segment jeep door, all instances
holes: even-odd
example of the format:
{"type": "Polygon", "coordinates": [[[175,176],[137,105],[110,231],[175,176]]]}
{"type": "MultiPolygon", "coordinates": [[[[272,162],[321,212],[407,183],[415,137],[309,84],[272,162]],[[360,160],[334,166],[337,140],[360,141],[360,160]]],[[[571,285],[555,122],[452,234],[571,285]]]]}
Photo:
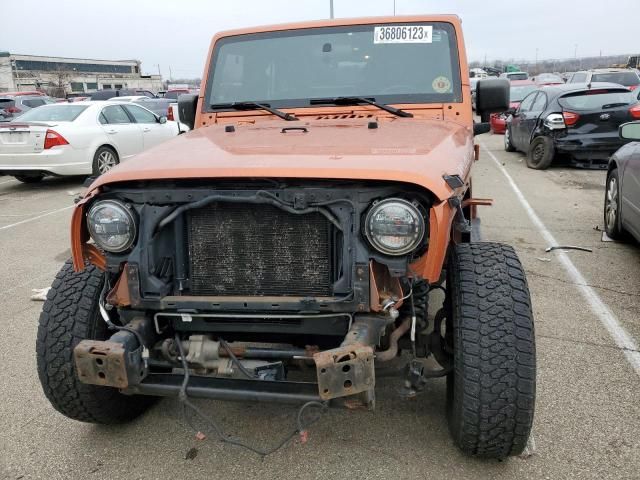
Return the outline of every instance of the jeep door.
{"type": "Polygon", "coordinates": [[[117,150],[121,161],[136,154],[143,150],[143,132],[139,125],[133,122],[131,118],[121,105],[108,105],[103,108],[99,116],[99,123],[112,144],[117,150]]]}

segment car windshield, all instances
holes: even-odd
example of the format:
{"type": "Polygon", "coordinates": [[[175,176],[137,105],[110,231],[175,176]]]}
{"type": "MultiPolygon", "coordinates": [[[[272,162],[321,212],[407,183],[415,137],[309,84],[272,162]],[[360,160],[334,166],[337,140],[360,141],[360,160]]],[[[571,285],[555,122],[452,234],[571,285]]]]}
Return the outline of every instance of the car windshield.
{"type": "Polygon", "coordinates": [[[521,102],[526,96],[537,88],[535,85],[523,85],[519,86],[511,86],[510,91],[510,102],[521,102]]]}
{"type": "Polygon", "coordinates": [[[569,108],[573,110],[596,110],[628,105],[636,101],[634,94],[630,92],[621,90],[614,91],[604,90],[588,90],[569,94],[557,100],[563,108],[569,108]]]}
{"type": "Polygon", "coordinates": [[[508,76],[509,80],[527,80],[528,78],[528,74],[523,72],[521,73],[510,73],[506,76],[508,76]]]}
{"type": "Polygon", "coordinates": [[[54,121],[73,122],[82,112],[89,107],[85,105],[55,104],[44,106],[28,111],[20,117],[20,121],[31,121],[36,122],[40,121],[45,122],[54,121]]]}
{"type": "Polygon", "coordinates": [[[462,98],[457,42],[454,27],[449,23],[434,22],[430,23],[343,26],[281,31],[226,37],[217,42],[205,97],[210,105],[249,102],[267,103],[272,107],[310,106],[310,99],[345,97],[367,97],[381,103],[410,103],[461,102],[462,98]]]}
{"type": "Polygon", "coordinates": [[[619,84],[625,86],[634,86],[640,84],[640,79],[637,74],[631,71],[625,72],[593,73],[591,80],[593,82],[606,82],[619,84]]]}

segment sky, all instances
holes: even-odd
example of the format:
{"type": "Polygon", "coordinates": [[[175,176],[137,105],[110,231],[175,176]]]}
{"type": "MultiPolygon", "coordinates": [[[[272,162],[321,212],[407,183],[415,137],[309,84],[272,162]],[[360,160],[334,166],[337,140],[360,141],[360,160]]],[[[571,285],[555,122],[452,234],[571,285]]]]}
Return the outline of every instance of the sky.
{"type": "MultiPolygon", "coordinates": [[[[158,67],[164,77],[182,78],[201,77],[211,37],[218,31],[246,26],[328,18],[330,0],[22,0],[0,0],[0,14],[5,19],[0,30],[0,50],[20,54],[44,55],[115,60],[122,59],[141,59],[144,73],[158,73],[158,67]]],[[[521,59],[531,61],[538,59],[564,58],[632,53],[640,49],[636,37],[639,0],[619,0],[607,2],[592,0],[395,0],[396,14],[455,13],[462,18],[469,61],[521,59]]],[[[394,0],[334,0],[335,17],[393,15],[394,0]]]]}

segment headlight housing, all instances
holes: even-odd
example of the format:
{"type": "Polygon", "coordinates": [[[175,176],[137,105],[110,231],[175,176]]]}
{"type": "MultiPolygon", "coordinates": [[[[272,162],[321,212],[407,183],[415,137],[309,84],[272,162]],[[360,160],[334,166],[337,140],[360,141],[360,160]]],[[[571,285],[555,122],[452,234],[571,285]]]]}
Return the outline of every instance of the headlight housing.
{"type": "Polygon", "coordinates": [[[133,244],[135,240],[137,231],[136,221],[130,207],[124,203],[116,200],[105,200],[96,202],[89,211],[87,217],[87,224],[90,235],[97,246],[109,252],[116,253],[122,252],[128,250],[133,244]]]}
{"type": "Polygon", "coordinates": [[[386,255],[399,256],[410,252],[419,246],[425,234],[425,222],[423,216],[417,207],[404,199],[391,198],[378,202],[372,206],[366,216],[364,229],[366,238],[375,249],[386,255]]]}

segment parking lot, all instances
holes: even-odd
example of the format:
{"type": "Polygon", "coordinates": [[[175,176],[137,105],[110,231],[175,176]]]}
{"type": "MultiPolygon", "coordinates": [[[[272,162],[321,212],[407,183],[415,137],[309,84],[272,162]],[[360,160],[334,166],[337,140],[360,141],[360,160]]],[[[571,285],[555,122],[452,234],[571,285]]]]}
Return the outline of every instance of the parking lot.
{"type": "MultiPolygon", "coordinates": [[[[628,347],[640,341],[640,292],[640,246],[601,240],[604,171],[552,168],[543,172],[528,169],[521,154],[503,152],[501,135],[480,135],[481,157],[474,170],[474,196],[494,198],[495,206],[480,208],[482,238],[514,245],[525,267],[532,295],[536,325],[538,379],[533,454],[500,462],[474,460],[460,454],[448,435],[444,413],[445,381],[432,381],[415,402],[398,398],[399,379],[379,378],[376,412],[333,410],[311,428],[308,444],[297,440],[265,459],[211,440],[198,441],[182,419],[174,399],[163,400],[135,422],[119,427],[105,427],[74,422],[54,411],[43,395],[36,373],[34,345],[41,302],[30,301],[31,289],[47,287],[63,262],[69,257],[69,220],[74,197],[82,190],[82,179],[49,178],[37,185],[24,185],[8,177],[0,177],[0,320],[5,334],[0,338],[3,363],[0,388],[4,392],[0,406],[0,479],[130,478],[344,478],[524,478],[531,479],[598,478],[637,478],[640,470],[640,353],[628,347]],[[573,251],[544,253],[553,238],[561,245],[589,247],[593,252],[573,251]],[[505,171],[522,193],[518,196],[505,171]],[[612,320],[629,334],[629,341],[612,320]]],[[[294,407],[201,401],[199,405],[223,424],[226,431],[260,445],[273,444],[294,427],[294,407]]]]}

